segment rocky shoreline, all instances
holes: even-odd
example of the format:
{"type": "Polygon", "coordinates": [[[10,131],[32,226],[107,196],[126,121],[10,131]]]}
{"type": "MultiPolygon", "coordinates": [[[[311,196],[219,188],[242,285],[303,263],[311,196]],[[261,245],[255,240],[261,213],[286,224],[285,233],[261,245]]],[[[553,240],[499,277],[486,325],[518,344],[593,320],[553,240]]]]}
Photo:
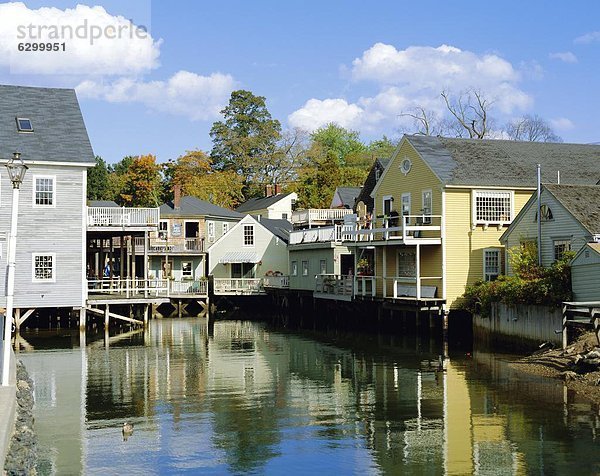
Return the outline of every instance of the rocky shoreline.
{"type": "Polygon", "coordinates": [[[582,335],[572,344],[565,349],[541,349],[535,352],[530,356],[521,359],[510,364],[514,369],[533,374],[563,380],[568,388],[583,396],[594,403],[600,404],[600,349],[594,332],[589,332],[582,335]]]}
{"type": "Polygon", "coordinates": [[[18,360],[16,372],[16,399],[17,403],[15,431],[11,439],[10,444],[6,458],[4,470],[6,475],[33,475],[37,474],[36,468],[37,462],[37,437],[34,431],[34,423],[33,408],[34,404],[33,387],[33,383],[23,363],[18,360]]]}

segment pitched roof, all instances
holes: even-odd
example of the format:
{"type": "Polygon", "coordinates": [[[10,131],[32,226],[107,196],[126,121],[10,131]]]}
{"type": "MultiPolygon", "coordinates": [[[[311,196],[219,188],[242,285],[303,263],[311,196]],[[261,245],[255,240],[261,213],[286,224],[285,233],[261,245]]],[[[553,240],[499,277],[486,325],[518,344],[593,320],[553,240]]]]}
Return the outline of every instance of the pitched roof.
{"type": "Polygon", "coordinates": [[[600,234],[600,186],[585,186],[569,185],[545,184],[544,188],[550,192],[573,216],[579,222],[592,234],[600,234]]]}
{"type": "Polygon", "coordinates": [[[278,237],[286,243],[290,242],[289,241],[289,235],[292,228],[292,224],[288,220],[278,219],[270,219],[262,218],[257,221],[273,234],[278,237]]]}
{"type": "Polygon", "coordinates": [[[88,201],[88,206],[91,207],[119,207],[119,205],[115,202],[111,200],[92,200],[88,201]]]}
{"type": "Polygon", "coordinates": [[[289,193],[273,195],[268,197],[257,198],[253,198],[243,203],[236,208],[236,211],[241,212],[248,212],[260,210],[265,209],[284,198],[291,194],[291,192],[289,193]]]}
{"type": "Polygon", "coordinates": [[[337,187],[336,192],[340,199],[344,207],[352,209],[354,206],[356,199],[360,193],[363,187],[337,187]]]}
{"type": "Polygon", "coordinates": [[[43,88],[0,85],[0,158],[10,158],[15,151],[20,152],[24,161],[50,161],[95,164],[94,155],[74,89],[43,88]],[[16,118],[26,118],[31,120],[34,132],[18,132],[16,118]]]}
{"type": "Polygon", "coordinates": [[[561,182],[569,184],[594,185],[600,178],[600,145],[509,141],[511,140],[488,140],[447,138],[418,135],[407,135],[406,138],[441,181],[444,185],[486,186],[536,187],[536,164],[542,164],[542,182],[556,182],[559,170],[561,182]]]}
{"type": "Polygon", "coordinates": [[[384,171],[391,159],[388,158],[384,159],[380,158],[375,160],[359,194],[356,199],[356,203],[362,201],[366,206],[369,212],[373,210],[374,204],[374,200],[371,194],[377,182],[376,177],[376,171],[379,170],[380,174],[384,171]]]}
{"type": "Polygon", "coordinates": [[[179,209],[175,209],[172,201],[165,203],[160,206],[160,213],[161,217],[188,217],[205,216],[229,218],[241,219],[244,215],[236,212],[210,203],[192,196],[185,196],[181,198],[179,209]]]}

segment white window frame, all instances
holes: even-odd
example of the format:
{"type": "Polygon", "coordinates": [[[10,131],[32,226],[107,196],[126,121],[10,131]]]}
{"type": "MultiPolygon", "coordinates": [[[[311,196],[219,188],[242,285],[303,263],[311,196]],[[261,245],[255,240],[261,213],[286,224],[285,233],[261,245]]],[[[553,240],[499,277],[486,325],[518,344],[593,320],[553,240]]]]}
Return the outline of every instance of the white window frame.
{"type": "Polygon", "coordinates": [[[194,270],[193,267],[193,261],[182,261],[181,263],[181,267],[182,279],[190,278],[193,279],[194,270]],[[185,264],[190,264],[190,270],[188,275],[184,270],[184,265],[187,265],[185,264]]]}
{"type": "Polygon", "coordinates": [[[492,247],[490,248],[483,248],[483,277],[484,281],[492,281],[496,279],[503,274],[502,263],[502,248],[497,248],[492,247]],[[487,253],[495,253],[497,256],[498,265],[497,263],[497,273],[489,272],[487,266],[487,253]],[[494,279],[490,278],[494,275],[494,279]]]}
{"type": "Polygon", "coordinates": [[[48,252],[42,252],[40,253],[32,253],[32,283],[56,283],[56,254],[48,252]],[[52,261],[52,279],[46,279],[36,278],[36,257],[45,257],[47,256],[51,257],[52,261]]]}
{"type": "Polygon", "coordinates": [[[33,208],[55,208],[57,200],[56,180],[56,176],[48,175],[33,175],[32,198],[33,208]],[[37,180],[40,179],[52,179],[52,204],[36,204],[37,180]]]}
{"type": "Polygon", "coordinates": [[[403,192],[401,196],[401,215],[403,216],[410,215],[411,213],[411,201],[412,201],[410,192],[403,192]],[[407,209],[405,211],[405,205],[407,205],[407,209]],[[407,213],[404,212],[407,211],[407,213]]]}
{"type": "Polygon", "coordinates": [[[254,247],[255,245],[255,228],[253,224],[244,224],[242,228],[242,246],[245,247],[254,247]],[[252,243],[247,243],[246,237],[247,239],[246,230],[247,228],[252,230],[251,235],[251,239],[252,243]]]}
{"type": "Polygon", "coordinates": [[[472,221],[474,225],[501,225],[510,224],[514,217],[514,191],[510,190],[485,190],[472,190],[472,221]],[[496,198],[500,198],[501,194],[509,198],[510,202],[509,216],[503,220],[488,220],[478,219],[477,210],[477,199],[486,195],[496,195],[496,198]]]}
{"type": "Polygon", "coordinates": [[[302,260],[302,276],[308,276],[309,274],[309,261],[307,260],[302,260]]]}
{"type": "Polygon", "coordinates": [[[391,195],[386,195],[382,197],[382,209],[381,214],[384,215],[385,215],[385,205],[386,201],[390,201],[390,213],[393,209],[393,207],[394,197],[391,195]]]}
{"type": "Polygon", "coordinates": [[[423,220],[423,224],[432,224],[432,217],[431,219],[433,208],[433,198],[432,189],[426,189],[422,191],[422,206],[423,220]],[[426,207],[426,195],[429,194],[429,205],[430,206],[426,207]]]}
{"type": "Polygon", "coordinates": [[[228,233],[229,229],[229,222],[223,222],[222,225],[222,235],[224,235],[228,233]]]}
{"type": "Polygon", "coordinates": [[[298,274],[298,262],[295,260],[294,259],[291,263],[291,276],[297,276],[298,274]]]}
{"type": "Polygon", "coordinates": [[[169,234],[170,224],[168,219],[161,219],[159,220],[159,224],[158,233],[160,237],[162,233],[165,239],[169,238],[169,234]],[[162,224],[166,224],[166,229],[162,229],[162,224]]]}
{"type": "Polygon", "coordinates": [[[215,222],[213,221],[207,221],[207,237],[209,242],[214,242],[215,240],[216,235],[215,230],[215,222]]]}

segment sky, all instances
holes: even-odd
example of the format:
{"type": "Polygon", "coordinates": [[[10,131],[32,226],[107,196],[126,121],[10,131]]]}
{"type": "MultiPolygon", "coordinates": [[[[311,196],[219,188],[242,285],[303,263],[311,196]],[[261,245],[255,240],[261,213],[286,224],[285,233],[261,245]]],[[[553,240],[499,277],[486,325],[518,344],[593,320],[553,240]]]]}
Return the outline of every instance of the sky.
{"type": "Polygon", "coordinates": [[[76,88],[94,151],[111,164],[128,155],[155,154],[160,162],[176,158],[191,149],[211,150],[210,129],[234,89],[246,89],[266,98],[269,111],[286,129],[296,127],[311,131],[330,122],[358,131],[366,142],[385,135],[398,138],[411,124],[405,114],[421,106],[440,115],[444,113],[442,90],[455,95],[470,89],[480,90],[491,102],[497,130],[506,122],[531,113],[545,118],[566,142],[600,142],[597,117],[600,60],[600,3],[592,1],[553,2],[512,0],[492,3],[464,1],[281,1],[140,1],[44,1],[0,4],[0,84],[76,88]],[[66,51],[34,52],[18,51],[19,43],[58,42],[66,51]]]}

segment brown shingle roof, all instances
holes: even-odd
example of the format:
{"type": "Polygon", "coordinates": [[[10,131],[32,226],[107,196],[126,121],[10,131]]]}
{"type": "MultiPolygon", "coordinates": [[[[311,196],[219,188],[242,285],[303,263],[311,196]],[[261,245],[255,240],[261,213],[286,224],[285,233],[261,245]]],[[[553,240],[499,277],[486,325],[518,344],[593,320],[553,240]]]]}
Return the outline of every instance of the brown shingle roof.
{"type": "Polygon", "coordinates": [[[600,186],[563,185],[551,184],[545,184],[544,188],[554,196],[591,234],[600,234],[600,186]]]}

